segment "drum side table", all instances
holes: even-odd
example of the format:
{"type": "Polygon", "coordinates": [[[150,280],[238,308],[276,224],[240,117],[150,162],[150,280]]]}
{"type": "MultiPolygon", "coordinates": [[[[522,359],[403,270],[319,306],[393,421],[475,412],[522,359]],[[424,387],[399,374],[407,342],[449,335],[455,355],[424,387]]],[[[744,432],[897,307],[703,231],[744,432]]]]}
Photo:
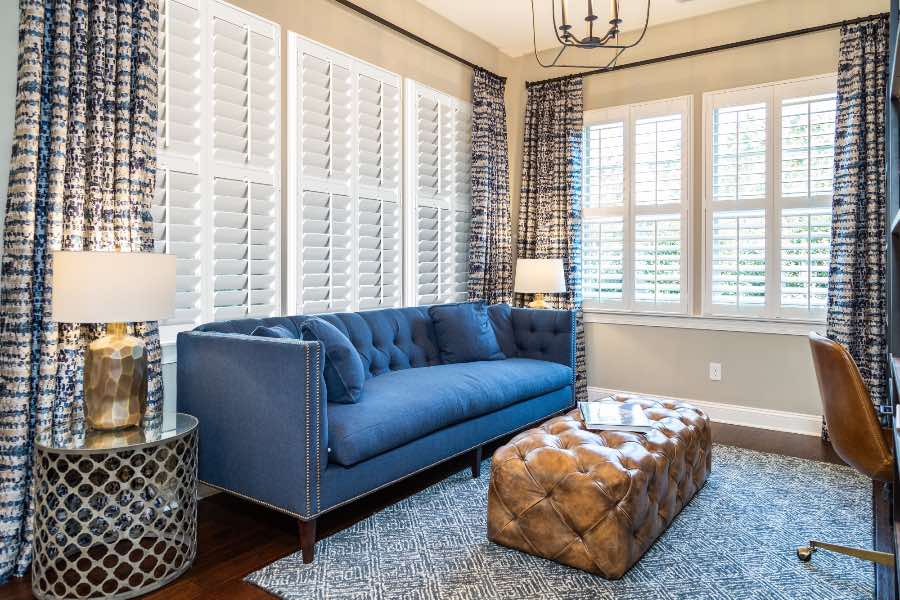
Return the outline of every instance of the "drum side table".
{"type": "Polygon", "coordinates": [[[82,443],[64,447],[36,444],[34,470],[35,502],[32,592],[41,600],[105,598],[132,598],[163,586],[184,573],[193,563],[197,546],[197,419],[185,414],[164,415],[159,427],[88,433],[82,443]]]}

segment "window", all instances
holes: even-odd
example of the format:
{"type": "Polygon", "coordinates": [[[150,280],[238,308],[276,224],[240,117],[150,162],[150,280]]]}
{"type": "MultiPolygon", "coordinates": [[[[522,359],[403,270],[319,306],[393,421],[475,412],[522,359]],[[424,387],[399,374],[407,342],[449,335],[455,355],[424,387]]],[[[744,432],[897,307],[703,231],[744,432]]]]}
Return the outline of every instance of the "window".
{"type": "Polygon", "coordinates": [[[471,108],[469,104],[409,80],[406,89],[408,136],[407,170],[409,181],[407,188],[410,192],[408,217],[410,258],[408,271],[407,304],[416,305],[465,301],[468,297],[468,250],[471,213],[470,167],[471,139],[471,108]]]}
{"type": "Polygon", "coordinates": [[[296,171],[289,178],[288,304],[291,310],[303,314],[400,306],[402,301],[401,77],[291,33],[289,39],[289,163],[296,171]]]}
{"type": "Polygon", "coordinates": [[[691,97],[681,97],[670,100],[585,112],[583,188],[583,296],[586,307],[643,312],[686,313],[688,309],[688,218],[690,199],[690,168],[691,97]]]}
{"type": "Polygon", "coordinates": [[[172,341],[176,332],[205,321],[235,318],[246,315],[267,316],[280,313],[280,191],[279,26],[223,2],[202,0],[165,0],[160,3],[159,60],[159,137],[156,193],[151,207],[156,250],[176,255],[176,309],[173,318],[160,324],[162,342],[172,341]]]}
{"type": "Polygon", "coordinates": [[[704,198],[705,214],[705,257],[704,314],[811,320],[823,319],[826,306],[830,255],[836,77],[824,76],[706,94],[704,100],[705,172],[704,198]]]}

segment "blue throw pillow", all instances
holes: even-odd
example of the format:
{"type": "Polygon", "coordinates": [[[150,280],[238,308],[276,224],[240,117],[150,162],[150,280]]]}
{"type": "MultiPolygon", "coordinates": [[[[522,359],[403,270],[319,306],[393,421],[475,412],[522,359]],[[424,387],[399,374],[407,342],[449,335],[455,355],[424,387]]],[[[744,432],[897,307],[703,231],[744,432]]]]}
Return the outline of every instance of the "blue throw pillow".
{"type": "Polygon", "coordinates": [[[289,329],[281,325],[275,325],[271,326],[258,326],[251,332],[250,336],[289,339],[298,339],[296,335],[292,333],[289,329]]]}
{"type": "Polygon", "coordinates": [[[301,339],[308,341],[318,341],[323,344],[325,356],[324,376],[329,402],[351,404],[359,401],[365,379],[365,372],[361,358],[349,339],[338,328],[324,320],[314,317],[302,322],[300,326],[301,339]]]}
{"type": "Polygon", "coordinates": [[[429,314],[433,322],[442,361],[444,364],[506,359],[506,355],[502,352],[488,317],[487,306],[482,302],[468,302],[455,304],[435,305],[429,307],[429,314]]]}

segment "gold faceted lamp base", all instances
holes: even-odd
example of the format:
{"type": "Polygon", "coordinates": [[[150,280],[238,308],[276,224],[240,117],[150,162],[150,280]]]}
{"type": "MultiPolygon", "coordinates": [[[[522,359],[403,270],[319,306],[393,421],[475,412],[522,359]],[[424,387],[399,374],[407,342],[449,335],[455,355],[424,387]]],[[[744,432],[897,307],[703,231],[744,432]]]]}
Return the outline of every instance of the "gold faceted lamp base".
{"type": "Polygon", "coordinates": [[[528,303],[528,308],[541,309],[551,308],[544,300],[544,294],[540,292],[534,294],[534,298],[532,302],[528,303]]]}
{"type": "Polygon", "coordinates": [[[143,340],[127,334],[125,323],[113,323],[108,325],[107,334],[91,343],[88,347],[85,358],[84,385],[85,417],[91,429],[104,431],[133,427],[140,424],[147,391],[147,358],[143,340]]]}

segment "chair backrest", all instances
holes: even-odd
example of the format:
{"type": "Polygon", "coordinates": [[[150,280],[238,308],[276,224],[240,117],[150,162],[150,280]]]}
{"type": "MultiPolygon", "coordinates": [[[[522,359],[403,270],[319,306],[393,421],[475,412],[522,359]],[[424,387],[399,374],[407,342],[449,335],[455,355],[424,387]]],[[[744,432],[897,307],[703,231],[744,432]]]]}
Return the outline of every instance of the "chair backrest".
{"type": "Polygon", "coordinates": [[[809,338],[825,417],[831,442],[838,455],[848,464],[871,478],[886,481],[893,480],[893,454],[884,437],[871,399],[854,360],[843,346],[832,340],[811,332],[809,338]]]}

